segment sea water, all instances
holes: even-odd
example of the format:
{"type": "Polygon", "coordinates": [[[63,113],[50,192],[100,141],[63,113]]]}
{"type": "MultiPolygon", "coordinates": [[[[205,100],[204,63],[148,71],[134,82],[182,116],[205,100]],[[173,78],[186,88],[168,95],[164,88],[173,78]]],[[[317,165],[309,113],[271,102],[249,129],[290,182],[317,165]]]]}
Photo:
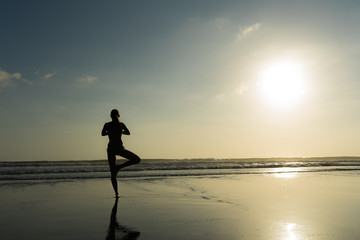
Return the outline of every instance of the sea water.
{"type": "MultiPolygon", "coordinates": [[[[128,167],[121,170],[118,175],[119,178],[182,176],[220,175],[237,174],[274,174],[279,173],[312,172],[349,171],[360,170],[360,157],[326,157],[322,158],[264,158],[220,159],[143,159],[140,164],[128,167]]],[[[93,179],[108,178],[110,175],[107,160],[85,160],[81,161],[43,161],[21,162],[0,162],[0,183],[4,183],[10,181],[35,180],[60,180],[83,179],[93,179]]],[[[119,164],[126,160],[118,159],[119,164]]]]}

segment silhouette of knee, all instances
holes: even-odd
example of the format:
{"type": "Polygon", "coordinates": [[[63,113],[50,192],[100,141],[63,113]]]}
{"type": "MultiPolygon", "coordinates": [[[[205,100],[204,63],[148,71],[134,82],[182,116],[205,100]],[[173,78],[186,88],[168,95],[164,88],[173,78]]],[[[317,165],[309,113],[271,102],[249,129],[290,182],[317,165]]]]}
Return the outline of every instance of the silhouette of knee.
{"type": "Polygon", "coordinates": [[[138,157],[137,157],[133,159],[134,164],[137,164],[141,162],[141,159],[138,157]]]}

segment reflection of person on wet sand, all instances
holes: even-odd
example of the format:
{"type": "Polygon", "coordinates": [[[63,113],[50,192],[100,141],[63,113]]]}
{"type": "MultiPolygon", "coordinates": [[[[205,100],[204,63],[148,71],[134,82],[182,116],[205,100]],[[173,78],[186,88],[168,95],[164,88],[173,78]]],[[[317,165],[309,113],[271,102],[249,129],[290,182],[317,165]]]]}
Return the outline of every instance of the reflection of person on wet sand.
{"type": "Polygon", "coordinates": [[[118,198],[116,198],[115,203],[112,209],[111,215],[110,222],[106,238],[106,240],[113,240],[117,239],[126,240],[135,240],[140,236],[140,232],[134,231],[132,231],[128,228],[124,226],[119,225],[117,221],[117,217],[116,216],[117,212],[118,198]],[[119,235],[116,239],[116,234],[118,231],[119,235]]]}
{"type": "Polygon", "coordinates": [[[138,156],[130,151],[125,149],[121,138],[122,134],[126,135],[130,135],[130,132],[124,123],[120,121],[119,117],[121,117],[117,109],[113,109],[110,115],[113,121],[105,123],[105,124],[102,130],[102,136],[109,136],[109,141],[107,150],[108,160],[109,164],[111,173],[111,180],[113,188],[115,192],[116,197],[119,197],[117,181],[116,177],[119,170],[125,167],[139,163],[141,160],[138,156]],[[126,158],[128,161],[120,165],[116,165],[116,155],[126,158]]]}

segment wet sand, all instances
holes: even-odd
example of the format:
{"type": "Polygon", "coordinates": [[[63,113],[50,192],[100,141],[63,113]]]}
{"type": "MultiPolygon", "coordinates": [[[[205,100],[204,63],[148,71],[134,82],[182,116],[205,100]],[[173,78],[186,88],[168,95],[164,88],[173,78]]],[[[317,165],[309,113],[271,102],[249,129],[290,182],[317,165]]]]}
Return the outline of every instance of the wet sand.
{"type": "Polygon", "coordinates": [[[121,196],[116,207],[109,179],[68,181],[56,182],[52,181],[38,182],[24,182],[0,183],[0,227],[1,239],[115,239],[185,239],[341,239],[360,239],[360,173],[356,171],[346,172],[314,173],[259,174],[212,176],[119,179],[119,187],[121,196]]]}

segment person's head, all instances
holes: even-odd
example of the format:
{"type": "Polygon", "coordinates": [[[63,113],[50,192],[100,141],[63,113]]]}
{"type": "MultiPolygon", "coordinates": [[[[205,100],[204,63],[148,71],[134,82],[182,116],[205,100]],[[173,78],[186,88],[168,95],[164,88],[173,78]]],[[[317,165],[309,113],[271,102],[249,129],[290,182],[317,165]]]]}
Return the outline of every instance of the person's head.
{"type": "Polygon", "coordinates": [[[114,109],[112,110],[110,115],[112,119],[118,119],[120,116],[119,111],[116,109],[114,109]]]}

